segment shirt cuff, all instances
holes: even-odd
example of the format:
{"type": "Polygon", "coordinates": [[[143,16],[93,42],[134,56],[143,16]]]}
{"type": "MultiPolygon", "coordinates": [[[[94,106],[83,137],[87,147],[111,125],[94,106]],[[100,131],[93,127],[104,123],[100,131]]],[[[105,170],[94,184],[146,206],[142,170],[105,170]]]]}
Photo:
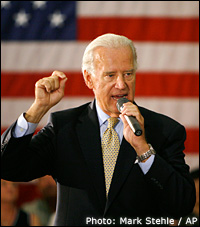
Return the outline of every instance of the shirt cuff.
{"type": "Polygon", "coordinates": [[[25,118],[24,117],[24,113],[22,113],[19,118],[18,117],[17,123],[14,130],[13,131],[13,136],[16,138],[20,137],[34,133],[36,128],[38,124],[39,123],[33,123],[27,122],[25,118]]]}
{"type": "Polygon", "coordinates": [[[145,175],[147,172],[148,172],[154,161],[155,156],[153,153],[148,159],[146,162],[142,162],[138,163],[138,164],[142,170],[145,175]]]}

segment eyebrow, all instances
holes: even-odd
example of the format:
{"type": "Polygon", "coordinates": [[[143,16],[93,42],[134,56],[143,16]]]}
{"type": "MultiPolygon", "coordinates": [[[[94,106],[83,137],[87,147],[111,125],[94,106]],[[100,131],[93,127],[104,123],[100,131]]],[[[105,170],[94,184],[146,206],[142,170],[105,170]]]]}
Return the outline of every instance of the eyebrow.
{"type": "Polygon", "coordinates": [[[123,72],[134,72],[134,69],[129,69],[131,70],[126,70],[123,72]]]}
{"type": "MultiPolygon", "coordinates": [[[[112,74],[117,72],[115,71],[107,71],[109,72],[104,72],[104,74],[112,74]]],[[[126,70],[122,72],[134,72],[134,69],[129,69],[131,70],[126,70]]]]}
{"type": "Polygon", "coordinates": [[[104,72],[104,74],[112,74],[116,72],[117,71],[113,71],[109,72],[104,72]]]}

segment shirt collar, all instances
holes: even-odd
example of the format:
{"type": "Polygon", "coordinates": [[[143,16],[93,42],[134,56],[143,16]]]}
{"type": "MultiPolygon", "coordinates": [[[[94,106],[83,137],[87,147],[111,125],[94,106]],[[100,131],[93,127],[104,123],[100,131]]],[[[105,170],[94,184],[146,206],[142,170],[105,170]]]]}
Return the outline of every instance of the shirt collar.
{"type": "Polygon", "coordinates": [[[96,101],[96,106],[97,114],[99,122],[100,127],[105,123],[110,116],[105,113],[99,106],[96,101]]]}
{"type": "MultiPolygon", "coordinates": [[[[99,106],[97,103],[97,101],[94,103],[96,103],[97,117],[98,115],[99,125],[100,127],[106,122],[109,117],[110,119],[110,116],[105,113],[99,106]]],[[[118,118],[120,122],[120,120],[122,119],[118,118]]]]}

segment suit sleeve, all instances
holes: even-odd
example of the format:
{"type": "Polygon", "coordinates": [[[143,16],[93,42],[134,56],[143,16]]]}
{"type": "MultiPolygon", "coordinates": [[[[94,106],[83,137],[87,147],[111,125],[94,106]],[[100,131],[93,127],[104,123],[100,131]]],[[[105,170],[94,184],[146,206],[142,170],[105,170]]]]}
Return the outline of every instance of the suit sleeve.
{"type": "Polygon", "coordinates": [[[1,139],[1,177],[6,180],[23,182],[32,180],[41,177],[45,175],[54,175],[55,145],[55,135],[52,120],[50,120],[48,124],[36,135],[31,134],[17,138],[13,137],[12,133],[15,127],[16,122],[2,134],[1,139]]]}
{"type": "Polygon", "coordinates": [[[189,166],[185,163],[183,150],[185,149],[184,142],[186,138],[186,134],[185,129],[182,125],[177,125],[173,131],[171,132],[163,146],[160,149],[155,156],[155,159],[148,173],[144,176],[146,181],[148,182],[150,186],[156,193],[160,201],[160,207],[164,212],[174,216],[178,218],[192,212],[195,202],[195,188],[193,180],[189,173],[189,166]]]}

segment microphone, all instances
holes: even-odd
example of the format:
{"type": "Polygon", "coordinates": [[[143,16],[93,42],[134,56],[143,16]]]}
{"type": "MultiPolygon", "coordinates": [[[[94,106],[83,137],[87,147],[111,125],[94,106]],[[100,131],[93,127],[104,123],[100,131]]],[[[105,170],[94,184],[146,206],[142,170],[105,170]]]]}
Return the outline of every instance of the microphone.
{"type": "MultiPolygon", "coordinates": [[[[135,117],[131,116],[124,115],[124,116],[128,123],[131,128],[136,136],[138,136],[142,135],[142,130],[139,124],[139,123],[135,117]]],[[[121,112],[123,108],[123,104],[129,102],[129,100],[123,97],[123,98],[118,99],[117,104],[117,108],[119,111],[120,112],[121,112]]]]}

